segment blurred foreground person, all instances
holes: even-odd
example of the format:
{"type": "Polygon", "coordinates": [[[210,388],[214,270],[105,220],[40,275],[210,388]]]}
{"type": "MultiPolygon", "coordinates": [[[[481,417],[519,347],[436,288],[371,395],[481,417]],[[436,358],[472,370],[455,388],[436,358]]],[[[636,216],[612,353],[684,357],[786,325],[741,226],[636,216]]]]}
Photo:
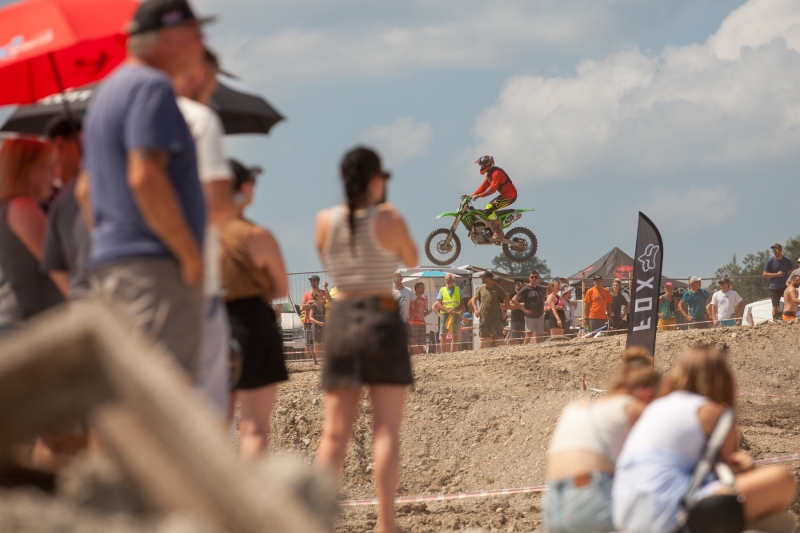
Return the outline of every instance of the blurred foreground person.
{"type": "Polygon", "coordinates": [[[217,87],[218,61],[216,56],[206,48],[201,62],[193,69],[174,77],[173,84],[178,95],[178,106],[190,130],[197,149],[198,176],[201,183],[207,210],[207,225],[203,246],[204,278],[203,282],[204,306],[203,336],[198,374],[197,387],[210,399],[220,417],[224,418],[228,410],[230,371],[229,357],[230,345],[229,323],[225,307],[220,271],[220,248],[217,228],[223,220],[238,212],[234,205],[231,181],[233,177],[231,167],[224,154],[223,143],[224,128],[221,119],[209,105],[213,94],[217,87]]]}
{"type": "Polygon", "coordinates": [[[340,166],[345,193],[345,204],[319,212],[316,224],[316,245],[323,263],[338,291],[327,325],[326,356],[323,366],[322,387],[326,390],[324,424],[316,459],[318,469],[340,476],[348,442],[351,436],[363,388],[368,387],[372,404],[375,477],[378,496],[378,531],[383,533],[396,532],[394,502],[399,468],[399,433],[405,397],[413,379],[405,325],[398,312],[398,305],[385,281],[393,276],[399,261],[408,267],[417,265],[417,251],[402,217],[393,207],[385,202],[388,173],[382,170],[379,155],[368,148],[358,147],[345,154],[340,166]]]}
{"type": "MultiPolygon", "coordinates": [[[[4,141],[0,150],[0,334],[21,326],[25,320],[63,301],[69,290],[68,276],[65,272],[42,273],[41,266],[47,222],[41,203],[52,196],[52,183],[57,164],[57,154],[52,145],[32,138],[13,138],[4,141]]],[[[34,446],[30,450],[32,463],[39,468],[54,469],[63,465],[83,447],[85,440],[81,433],[51,432],[36,439],[34,446]]]]}
{"type": "Polygon", "coordinates": [[[44,274],[40,270],[47,220],[40,203],[49,197],[52,191],[51,185],[56,166],[56,154],[51,144],[25,137],[6,139],[0,148],[0,251],[0,333],[10,330],[25,320],[46,309],[61,302],[69,289],[66,275],[44,274]]]}
{"type": "Polygon", "coordinates": [[[272,306],[273,299],[285,297],[288,292],[288,282],[280,248],[270,232],[243,218],[244,209],[252,203],[256,176],[261,169],[244,167],[239,161],[230,160],[234,175],[233,188],[237,213],[220,224],[219,231],[222,248],[221,270],[232,336],[238,342],[242,356],[242,369],[240,378],[234,386],[236,399],[240,402],[241,412],[240,426],[241,440],[240,455],[244,458],[255,458],[267,447],[271,414],[277,391],[277,384],[289,378],[283,356],[283,343],[281,329],[272,306]]]}
{"type": "Polygon", "coordinates": [[[614,467],[627,435],[647,404],[654,398],[660,377],[653,367],[653,358],[643,349],[635,347],[625,351],[622,357],[622,365],[610,389],[610,394],[595,400],[577,400],[567,406],[559,419],[550,444],[546,492],[543,497],[543,517],[545,529],[551,533],[584,533],[613,531],[611,495],[614,467]]]}
{"type": "MultiPolygon", "coordinates": [[[[628,437],[617,462],[613,492],[613,509],[614,525],[621,531],[632,533],[668,533],[676,526],[681,501],[688,490],[692,474],[704,451],[709,438],[725,406],[733,407],[736,393],[733,373],[727,361],[727,352],[712,346],[699,346],[690,349],[664,378],[659,391],[659,397],[644,412],[628,437]]],[[[754,470],[752,460],[747,453],[737,451],[738,431],[734,424],[720,452],[718,460],[727,464],[735,475],[732,488],[721,481],[713,471],[692,497],[692,504],[718,494],[737,494],[741,496],[736,502],[740,520],[749,523],[747,529],[766,530],[751,522],[785,511],[794,498],[795,482],[790,472],[781,466],[767,466],[754,470]]],[[[731,520],[736,518],[729,509],[718,515],[708,516],[710,521],[731,520]]]]}
{"type": "Polygon", "coordinates": [[[81,165],[81,155],[80,142],[81,120],[58,117],[48,125],[46,133],[57,152],[56,176],[61,183],[61,189],[49,206],[46,231],[41,268],[44,273],[57,272],[69,278],[69,298],[73,300],[88,297],[90,292],[89,273],[90,233],[77,201],[75,188],[81,165]]]}
{"type": "Polygon", "coordinates": [[[90,209],[92,223],[91,262],[93,287],[98,296],[113,305],[129,323],[166,348],[192,379],[196,379],[201,345],[203,316],[203,270],[202,247],[206,221],[205,204],[198,176],[195,143],[177,105],[171,79],[196,68],[203,55],[201,24],[184,0],[149,0],[139,6],[129,27],[127,45],[128,59],[100,84],[89,107],[84,124],[84,160],[89,184],[87,193],[81,195],[82,210],[90,209]]]}

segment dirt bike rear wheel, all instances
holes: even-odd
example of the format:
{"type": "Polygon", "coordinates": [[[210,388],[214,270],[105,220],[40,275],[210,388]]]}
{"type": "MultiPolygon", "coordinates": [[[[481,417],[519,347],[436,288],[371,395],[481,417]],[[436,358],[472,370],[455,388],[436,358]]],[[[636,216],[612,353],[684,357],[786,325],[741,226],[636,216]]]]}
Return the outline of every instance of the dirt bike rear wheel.
{"type": "Polygon", "coordinates": [[[522,227],[517,227],[505,233],[505,238],[509,240],[514,241],[515,245],[503,244],[502,248],[505,255],[514,262],[523,263],[535,256],[538,246],[538,241],[533,232],[526,228],[522,227]]]}
{"type": "Polygon", "coordinates": [[[425,250],[427,258],[434,264],[440,266],[446,266],[451,264],[460,256],[461,246],[459,237],[453,232],[449,245],[446,245],[445,241],[450,233],[450,229],[442,228],[434,231],[430,233],[425,242],[425,250]]]}

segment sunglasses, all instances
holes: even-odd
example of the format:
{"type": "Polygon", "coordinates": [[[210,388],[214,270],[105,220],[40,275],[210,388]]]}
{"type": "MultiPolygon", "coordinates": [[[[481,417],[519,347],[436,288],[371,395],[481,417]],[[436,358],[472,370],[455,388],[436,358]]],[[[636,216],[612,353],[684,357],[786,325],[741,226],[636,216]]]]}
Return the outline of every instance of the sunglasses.
{"type": "Polygon", "coordinates": [[[529,276],[530,279],[539,279],[539,276],[529,276]]]}

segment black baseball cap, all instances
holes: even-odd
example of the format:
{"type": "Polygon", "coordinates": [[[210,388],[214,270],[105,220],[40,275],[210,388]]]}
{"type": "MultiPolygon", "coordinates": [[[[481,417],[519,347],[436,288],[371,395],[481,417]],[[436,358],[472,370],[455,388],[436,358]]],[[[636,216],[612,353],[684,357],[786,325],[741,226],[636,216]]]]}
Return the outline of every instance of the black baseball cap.
{"type": "Polygon", "coordinates": [[[494,275],[492,271],[490,270],[486,270],[481,274],[481,278],[489,278],[494,279],[494,275]]]}
{"type": "Polygon", "coordinates": [[[64,114],[60,114],[49,120],[44,129],[43,133],[48,139],[53,140],[59,137],[70,138],[80,133],[82,128],[82,122],[80,118],[74,117],[69,117],[64,114]]]}
{"type": "Polygon", "coordinates": [[[603,278],[602,276],[598,274],[593,277],[594,280],[602,280],[603,278]]]}
{"type": "Polygon", "coordinates": [[[213,22],[216,17],[207,17],[197,18],[187,0],[147,0],[139,6],[128,28],[128,35],[136,35],[164,28],[176,26],[188,21],[196,21],[202,24],[213,22]]]}
{"type": "Polygon", "coordinates": [[[775,243],[769,248],[773,249],[777,249],[782,250],[782,245],[778,243],[775,243]]]}
{"type": "Polygon", "coordinates": [[[233,172],[233,189],[237,191],[243,183],[255,181],[257,176],[262,173],[262,169],[259,167],[245,167],[240,161],[233,159],[227,159],[233,172]]]}

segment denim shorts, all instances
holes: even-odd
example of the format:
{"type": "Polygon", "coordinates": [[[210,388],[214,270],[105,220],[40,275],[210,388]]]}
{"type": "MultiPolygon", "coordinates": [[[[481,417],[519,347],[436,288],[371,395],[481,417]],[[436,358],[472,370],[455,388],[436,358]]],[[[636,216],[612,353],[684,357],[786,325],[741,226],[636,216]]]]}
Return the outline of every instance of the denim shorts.
{"type": "Polygon", "coordinates": [[[594,470],[590,473],[591,479],[587,485],[575,487],[573,478],[558,481],[548,480],[542,501],[544,529],[550,533],[585,533],[613,531],[611,495],[613,483],[613,474],[594,470]]]}
{"type": "Polygon", "coordinates": [[[397,304],[391,297],[364,297],[334,301],[326,327],[326,353],[322,373],[322,388],[326,390],[333,388],[346,387],[356,388],[365,385],[381,384],[392,385],[412,385],[413,376],[408,348],[408,336],[405,329],[407,325],[401,321],[397,304]]]}

